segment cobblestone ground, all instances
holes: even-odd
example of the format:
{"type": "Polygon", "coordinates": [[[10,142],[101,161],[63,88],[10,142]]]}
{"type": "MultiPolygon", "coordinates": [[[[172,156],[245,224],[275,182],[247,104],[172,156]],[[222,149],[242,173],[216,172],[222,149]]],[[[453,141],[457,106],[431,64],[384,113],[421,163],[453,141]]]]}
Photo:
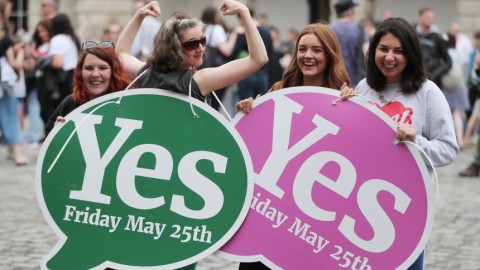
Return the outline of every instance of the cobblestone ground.
{"type": "MultiPolygon", "coordinates": [[[[440,194],[436,208],[435,221],[432,235],[429,242],[426,255],[426,270],[480,270],[480,178],[462,179],[457,177],[457,172],[467,166],[472,158],[474,149],[467,149],[462,151],[456,161],[449,166],[438,169],[440,184],[440,194]]],[[[15,167],[12,161],[7,160],[7,152],[5,147],[0,147],[0,270],[22,270],[39,269],[39,261],[55,244],[57,239],[46,223],[38,206],[35,190],[34,180],[35,162],[38,150],[32,150],[26,151],[32,162],[28,166],[15,167]]],[[[217,269],[233,270],[238,268],[238,263],[223,260],[214,254],[201,261],[198,266],[198,270],[217,269]]]]}

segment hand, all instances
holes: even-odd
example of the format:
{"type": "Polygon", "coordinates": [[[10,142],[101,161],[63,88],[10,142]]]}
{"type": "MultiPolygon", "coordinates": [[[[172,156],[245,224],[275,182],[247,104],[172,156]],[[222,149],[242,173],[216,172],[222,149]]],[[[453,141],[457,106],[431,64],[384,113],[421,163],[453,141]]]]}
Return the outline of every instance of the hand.
{"type": "Polygon", "coordinates": [[[408,124],[399,124],[397,128],[397,140],[402,141],[408,140],[413,142],[414,141],[415,141],[416,136],[416,132],[412,125],[408,124]]]}
{"type": "Polygon", "coordinates": [[[248,8],[243,4],[237,1],[229,0],[224,0],[220,7],[220,11],[221,11],[223,15],[235,15],[240,14],[243,10],[244,14],[242,15],[249,14],[248,8]]]}
{"type": "Polygon", "coordinates": [[[343,100],[347,100],[349,97],[354,96],[358,94],[358,92],[352,88],[348,86],[346,82],[345,81],[341,87],[340,92],[341,90],[340,96],[342,99],[343,100]]]}
{"type": "MultiPolygon", "coordinates": [[[[236,112],[243,111],[244,113],[248,113],[252,110],[253,106],[253,98],[251,97],[246,99],[245,99],[238,102],[237,103],[235,107],[236,112]]],[[[260,96],[259,94],[257,97],[260,96]]]]}
{"type": "Polygon", "coordinates": [[[138,10],[137,13],[145,17],[148,16],[158,17],[161,13],[160,6],[158,2],[156,1],[151,1],[151,2],[147,4],[138,10]]]}
{"type": "Polygon", "coordinates": [[[60,123],[64,123],[65,121],[64,117],[60,116],[57,116],[56,120],[54,124],[54,126],[60,123]]]}

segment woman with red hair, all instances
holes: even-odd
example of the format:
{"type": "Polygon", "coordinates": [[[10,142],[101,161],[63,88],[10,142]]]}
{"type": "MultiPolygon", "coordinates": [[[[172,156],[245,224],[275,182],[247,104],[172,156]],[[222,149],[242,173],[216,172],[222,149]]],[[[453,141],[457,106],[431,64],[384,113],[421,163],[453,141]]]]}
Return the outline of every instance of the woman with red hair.
{"type": "Polygon", "coordinates": [[[73,93],[65,98],[60,104],[50,118],[46,126],[47,136],[57,122],[64,122],[64,116],[83,104],[97,97],[110,93],[123,90],[127,87],[128,83],[125,77],[125,72],[119,56],[115,51],[113,43],[109,41],[103,41],[99,43],[92,41],[88,41],[82,44],[83,50],[79,56],[77,64],[74,70],[73,87],[73,93]]]}

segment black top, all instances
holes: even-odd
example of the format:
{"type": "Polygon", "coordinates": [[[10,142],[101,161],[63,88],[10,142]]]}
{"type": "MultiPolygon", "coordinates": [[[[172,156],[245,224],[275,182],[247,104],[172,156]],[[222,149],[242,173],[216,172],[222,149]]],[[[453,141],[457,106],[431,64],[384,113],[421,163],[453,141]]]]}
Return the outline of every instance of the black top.
{"type": "Polygon", "coordinates": [[[80,106],[81,104],[75,102],[73,99],[72,95],[68,95],[65,99],[64,98],[52,115],[51,115],[45,128],[46,135],[48,135],[53,128],[57,117],[60,116],[64,117],[65,116],[80,106]]]}
{"type": "MultiPolygon", "coordinates": [[[[194,72],[193,70],[187,70],[173,71],[169,73],[161,73],[156,71],[151,68],[147,68],[147,72],[139,78],[135,84],[137,88],[156,88],[173,91],[174,92],[189,95],[189,85],[191,81],[191,96],[201,101],[206,101],[209,105],[211,99],[209,95],[204,97],[194,79],[193,78],[194,72]]],[[[143,72],[146,68],[142,68],[139,73],[139,74],[143,72]]]]}

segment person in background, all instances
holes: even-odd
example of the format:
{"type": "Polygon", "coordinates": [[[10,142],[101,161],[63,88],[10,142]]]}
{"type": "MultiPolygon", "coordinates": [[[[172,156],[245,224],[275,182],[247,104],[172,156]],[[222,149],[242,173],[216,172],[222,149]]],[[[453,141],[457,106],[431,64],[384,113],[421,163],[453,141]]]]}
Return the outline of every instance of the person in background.
{"type": "Polygon", "coordinates": [[[27,165],[28,161],[21,148],[22,139],[19,119],[18,116],[18,100],[14,92],[14,88],[15,82],[18,78],[14,70],[19,70],[23,68],[24,54],[23,48],[19,48],[15,57],[14,53],[13,42],[8,26],[8,21],[11,14],[13,3],[8,0],[0,0],[0,13],[1,17],[0,24],[0,68],[2,71],[2,86],[0,90],[0,131],[3,143],[7,145],[9,149],[9,158],[13,160],[17,166],[27,165]]]}
{"type": "Polygon", "coordinates": [[[52,35],[51,20],[49,19],[42,19],[37,25],[33,34],[31,43],[29,47],[30,52],[29,57],[26,61],[33,61],[35,66],[26,73],[28,74],[26,84],[28,96],[27,97],[27,107],[29,123],[24,139],[27,144],[26,147],[30,149],[38,148],[40,140],[42,141],[44,134],[43,124],[44,124],[40,115],[40,103],[38,97],[38,82],[37,80],[40,75],[40,71],[36,68],[37,64],[48,56],[49,43],[52,35]]]}
{"type": "MultiPolygon", "coordinates": [[[[143,21],[136,35],[130,50],[130,54],[134,56],[143,61],[146,61],[147,57],[153,52],[155,35],[159,31],[162,23],[155,18],[148,15],[143,21]]],[[[147,4],[150,0],[134,0],[134,13],[147,4]]]]}
{"type": "Polygon", "coordinates": [[[72,93],[72,89],[73,71],[77,63],[78,53],[80,50],[80,42],[66,14],[59,14],[52,19],[52,37],[49,44],[48,55],[50,62],[46,62],[46,67],[44,67],[42,76],[39,79],[39,99],[41,106],[41,117],[46,125],[50,117],[53,112],[64,98],[72,93]],[[61,78],[59,79],[55,89],[52,89],[51,77],[61,78]]]}
{"type": "MultiPolygon", "coordinates": [[[[467,80],[471,94],[474,98],[474,105],[470,116],[468,119],[463,141],[465,146],[473,145],[472,138],[477,128],[480,117],[480,100],[479,96],[480,86],[480,31],[476,31],[473,36],[474,36],[473,42],[474,48],[471,52],[469,58],[469,62],[467,70],[467,80]]],[[[478,177],[480,174],[480,141],[477,140],[473,160],[467,168],[459,172],[459,176],[464,177],[478,177]]],[[[478,140],[480,140],[480,136],[478,136],[478,140]]]]}
{"type": "MultiPolygon", "coordinates": [[[[206,45],[217,49],[216,52],[221,55],[211,55],[205,54],[205,58],[216,57],[225,61],[214,63],[216,61],[203,61],[203,62],[199,69],[209,67],[218,67],[226,62],[226,57],[224,52],[227,41],[227,36],[223,27],[222,22],[217,9],[211,6],[204,9],[201,15],[201,20],[205,25],[204,34],[206,38],[206,45]],[[207,63],[211,63],[207,66],[205,64],[207,63]]],[[[223,88],[216,91],[215,92],[220,101],[221,101],[225,93],[226,87],[223,88]]],[[[218,110],[220,106],[219,102],[213,97],[211,105],[214,109],[218,110]]]]}
{"type": "Polygon", "coordinates": [[[434,10],[428,7],[423,7],[418,12],[419,16],[416,28],[422,52],[424,66],[426,69],[428,78],[436,84],[442,90],[441,77],[449,71],[452,66],[452,62],[449,56],[446,42],[439,33],[438,28],[434,23],[435,19],[434,10]]]}
{"type": "Polygon", "coordinates": [[[101,40],[107,41],[111,41],[114,43],[116,43],[123,29],[122,26],[117,23],[112,23],[110,24],[109,24],[108,28],[105,29],[102,37],[101,40]]]}
{"type": "Polygon", "coordinates": [[[443,35],[447,41],[448,53],[452,61],[452,70],[454,67],[461,72],[457,73],[461,78],[455,91],[448,91],[444,86],[443,92],[449,105],[451,112],[452,118],[454,123],[455,131],[457,138],[457,143],[460,148],[464,148],[463,136],[464,138],[464,125],[466,121],[466,117],[465,112],[470,109],[470,103],[468,99],[468,92],[464,74],[463,74],[465,69],[462,68],[462,62],[461,57],[456,47],[456,38],[451,34],[447,33],[443,35]]]}
{"type": "Polygon", "coordinates": [[[128,80],[132,80],[146,70],[146,73],[139,78],[135,85],[139,87],[146,87],[159,88],[181,93],[188,95],[190,82],[193,97],[203,101],[207,99],[210,92],[229,86],[250,75],[267,63],[268,59],[265,47],[247,7],[238,1],[224,0],[219,8],[223,15],[237,15],[244,29],[248,47],[252,49],[247,57],[231,61],[219,67],[196,70],[202,64],[206,42],[206,38],[203,32],[203,24],[199,21],[176,12],[163,24],[156,38],[153,51],[146,63],[137,59],[128,53],[134,37],[145,17],[150,16],[159,16],[160,8],[158,2],[154,1],[139,9],[127,25],[121,35],[116,48],[123,60],[128,80]]]}
{"type": "Polygon", "coordinates": [[[103,41],[99,43],[92,41],[88,41],[82,44],[83,49],[78,58],[78,61],[74,70],[73,83],[73,93],[67,96],[58,106],[51,116],[46,125],[47,136],[56,124],[65,122],[64,117],[69,113],[81,105],[93,99],[106,94],[123,90],[127,87],[128,83],[125,77],[125,70],[118,54],[115,52],[113,43],[109,41],[103,41]]]}
{"type": "MultiPolygon", "coordinates": [[[[237,83],[238,89],[237,95],[239,99],[242,99],[266,93],[269,86],[269,65],[264,65],[262,68],[237,83]]],[[[231,53],[226,55],[233,59],[239,59],[249,55],[252,48],[247,41],[246,35],[241,27],[236,29],[235,34],[232,34],[229,41],[229,45],[232,45],[231,39],[235,39],[231,53]]],[[[258,32],[260,35],[263,42],[263,47],[266,48],[268,58],[271,58],[273,51],[273,45],[269,29],[259,25],[257,20],[253,20],[258,32]]],[[[248,8],[251,17],[255,17],[255,10],[251,7],[248,8]]]]}
{"type": "Polygon", "coordinates": [[[41,0],[40,3],[40,11],[41,19],[51,19],[57,15],[58,14],[59,4],[59,0],[41,0]]]}
{"type": "MultiPolygon", "coordinates": [[[[350,81],[348,74],[344,65],[340,45],[335,34],[328,25],[320,23],[307,25],[300,33],[296,41],[292,59],[289,66],[284,75],[282,80],[272,85],[268,92],[279,91],[284,88],[298,86],[312,86],[332,88],[340,90],[343,85],[344,91],[340,96],[346,96],[353,93],[353,89],[346,87],[350,85],[350,81]]],[[[247,113],[251,111],[253,106],[253,98],[251,97],[238,102],[235,107],[237,112],[240,111],[247,113]]],[[[239,270],[255,270],[270,269],[258,261],[253,263],[240,263],[239,270]]]]}
{"type": "Polygon", "coordinates": [[[361,79],[365,77],[365,58],[364,56],[368,47],[369,39],[367,34],[362,26],[354,22],[355,12],[355,8],[358,4],[353,2],[352,0],[338,0],[335,4],[335,9],[337,16],[337,20],[331,24],[331,26],[339,41],[342,49],[342,53],[346,68],[353,85],[356,85],[361,79]]]}
{"type": "MultiPolygon", "coordinates": [[[[397,132],[397,140],[402,141],[410,141],[415,143],[429,156],[433,166],[445,166],[453,162],[459,151],[449,107],[444,95],[438,86],[427,78],[422,59],[422,53],[418,37],[415,30],[409,22],[402,18],[389,18],[380,23],[371,41],[367,57],[367,76],[355,88],[359,95],[373,101],[376,106],[389,115],[398,123],[397,132]],[[399,103],[404,106],[389,106],[393,103],[399,103]],[[408,115],[404,108],[409,108],[408,115]],[[403,115],[407,117],[397,117],[403,115]]],[[[424,252],[415,261],[407,270],[415,270],[424,269],[424,252]]],[[[432,177],[433,173],[429,162],[425,162],[432,177]]]]}

